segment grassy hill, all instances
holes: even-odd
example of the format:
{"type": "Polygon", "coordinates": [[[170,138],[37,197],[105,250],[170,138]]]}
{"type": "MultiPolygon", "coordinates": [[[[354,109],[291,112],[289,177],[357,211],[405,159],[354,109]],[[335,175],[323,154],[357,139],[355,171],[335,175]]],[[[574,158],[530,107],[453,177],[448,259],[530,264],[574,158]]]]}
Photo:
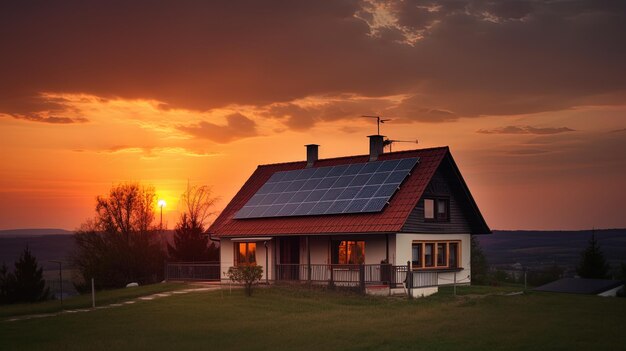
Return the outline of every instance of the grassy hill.
{"type": "Polygon", "coordinates": [[[35,349],[92,350],[272,350],[276,349],[313,350],[545,350],[624,349],[626,335],[623,331],[623,317],[626,313],[626,299],[534,293],[515,296],[481,296],[476,293],[494,292],[487,288],[460,288],[464,296],[454,298],[448,289],[433,297],[415,300],[366,297],[338,292],[327,292],[276,288],[258,290],[255,296],[246,299],[241,290],[194,293],[180,295],[109,309],[13,322],[0,322],[0,344],[3,350],[31,350],[35,349]]]}

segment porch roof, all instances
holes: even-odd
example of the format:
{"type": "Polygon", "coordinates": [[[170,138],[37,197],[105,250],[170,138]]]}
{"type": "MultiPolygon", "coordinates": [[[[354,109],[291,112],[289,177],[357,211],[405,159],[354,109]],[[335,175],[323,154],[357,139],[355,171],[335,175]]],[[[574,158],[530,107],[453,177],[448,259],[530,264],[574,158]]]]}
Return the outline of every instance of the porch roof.
{"type": "MultiPolygon", "coordinates": [[[[386,153],[379,156],[378,160],[388,160],[415,157],[420,157],[420,162],[393,197],[383,211],[376,213],[358,213],[348,214],[269,218],[235,219],[233,217],[275,172],[302,169],[307,165],[307,161],[260,165],[207,231],[216,237],[276,236],[285,235],[355,233],[386,233],[399,232],[403,226],[412,210],[416,205],[435,172],[444,158],[450,156],[448,146],[432,148],[386,153]]],[[[326,159],[322,159],[315,162],[314,167],[320,167],[369,162],[369,155],[354,156],[326,159]]]]}

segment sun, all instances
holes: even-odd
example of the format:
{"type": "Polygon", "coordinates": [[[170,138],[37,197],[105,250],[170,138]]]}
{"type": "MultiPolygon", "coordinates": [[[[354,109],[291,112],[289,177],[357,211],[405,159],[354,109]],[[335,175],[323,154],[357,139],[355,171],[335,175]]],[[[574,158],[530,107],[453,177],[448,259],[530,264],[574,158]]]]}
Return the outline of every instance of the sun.
{"type": "Polygon", "coordinates": [[[157,205],[158,203],[158,207],[163,208],[161,207],[166,207],[166,201],[162,199],[159,199],[157,205]]]}

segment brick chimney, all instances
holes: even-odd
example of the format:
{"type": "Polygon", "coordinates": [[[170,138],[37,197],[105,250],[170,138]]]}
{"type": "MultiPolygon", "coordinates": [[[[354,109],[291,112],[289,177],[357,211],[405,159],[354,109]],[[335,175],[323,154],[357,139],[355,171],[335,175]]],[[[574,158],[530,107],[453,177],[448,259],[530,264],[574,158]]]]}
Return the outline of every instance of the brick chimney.
{"type": "Polygon", "coordinates": [[[380,135],[370,135],[368,137],[370,141],[370,150],[369,154],[370,156],[369,161],[376,161],[381,154],[383,153],[384,149],[384,136],[380,135]]]}
{"type": "Polygon", "coordinates": [[[309,145],[305,145],[307,149],[307,164],[306,168],[308,168],[312,167],[314,163],[318,160],[318,155],[319,145],[315,144],[307,144],[309,145]]]}

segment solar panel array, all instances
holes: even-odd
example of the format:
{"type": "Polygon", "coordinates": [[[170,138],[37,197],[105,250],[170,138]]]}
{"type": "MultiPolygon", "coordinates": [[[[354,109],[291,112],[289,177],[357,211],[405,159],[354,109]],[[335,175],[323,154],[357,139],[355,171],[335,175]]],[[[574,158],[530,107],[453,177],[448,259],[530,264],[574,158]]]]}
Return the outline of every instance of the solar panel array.
{"type": "Polygon", "coordinates": [[[299,170],[276,172],[235,215],[235,219],[336,214],[377,212],[381,211],[418,162],[420,158],[407,158],[395,160],[377,161],[364,163],[312,168],[307,168],[299,170]]]}

